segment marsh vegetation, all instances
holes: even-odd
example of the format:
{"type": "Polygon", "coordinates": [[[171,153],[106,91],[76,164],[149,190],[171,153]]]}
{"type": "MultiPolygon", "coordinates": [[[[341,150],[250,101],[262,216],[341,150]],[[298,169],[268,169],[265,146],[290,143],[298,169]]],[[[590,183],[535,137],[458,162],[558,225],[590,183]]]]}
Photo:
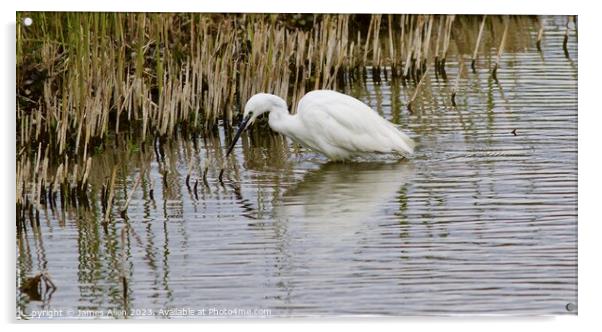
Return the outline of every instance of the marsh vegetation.
{"type": "MultiPolygon", "coordinates": [[[[316,89],[345,89],[357,81],[365,81],[369,68],[374,82],[391,79],[415,92],[404,102],[411,113],[429,67],[446,81],[446,64],[450,53],[463,58],[472,54],[472,68],[480,51],[498,47],[498,55],[490,73],[495,77],[504,48],[508,28],[512,25],[516,32],[510,44],[516,49],[525,48],[531,43],[528,26],[535,18],[519,17],[432,15],[311,15],[205,14],[49,13],[19,13],[18,18],[32,17],[32,26],[17,25],[17,206],[37,209],[40,204],[54,204],[54,193],[59,191],[64,201],[88,196],[91,156],[120,141],[115,136],[124,135],[132,145],[154,140],[159,146],[179,133],[189,137],[215,135],[220,124],[228,131],[245,101],[256,92],[274,93],[286,99],[292,112],[305,92],[316,89]],[[481,44],[484,35],[488,36],[488,42],[481,44]]],[[[453,90],[449,96],[454,104],[457,92],[453,90]]]]}

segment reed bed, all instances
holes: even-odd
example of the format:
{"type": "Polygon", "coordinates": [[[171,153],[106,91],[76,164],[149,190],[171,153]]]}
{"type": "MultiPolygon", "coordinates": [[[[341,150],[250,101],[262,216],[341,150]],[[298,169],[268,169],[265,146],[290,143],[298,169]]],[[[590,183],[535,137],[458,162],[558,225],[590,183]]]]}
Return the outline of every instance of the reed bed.
{"type": "MultiPolygon", "coordinates": [[[[145,146],[151,145],[158,160],[163,158],[162,146],[177,134],[192,137],[215,135],[220,125],[228,130],[240,113],[247,99],[257,92],[273,93],[285,98],[293,113],[299,99],[310,89],[343,89],[353,83],[365,80],[369,69],[375,82],[390,78],[414,87],[415,91],[408,104],[410,111],[430,69],[446,80],[445,66],[449,51],[473,58],[472,68],[479,51],[501,45],[492,72],[497,71],[504,47],[509,21],[532,20],[526,17],[504,18],[493,16],[480,16],[424,15],[201,14],[163,13],[35,13],[17,13],[17,108],[16,112],[17,154],[17,219],[34,218],[39,207],[89,204],[92,155],[119,146],[115,137],[124,134],[145,146]],[[28,27],[19,22],[25,17],[31,17],[34,23],[28,27]],[[492,39],[489,43],[481,42],[485,35],[492,39]],[[500,25],[504,31],[500,42],[500,25]]],[[[107,180],[102,180],[101,200],[104,210],[111,211],[116,176],[114,168],[107,180]]],[[[203,165],[199,179],[206,183],[207,168],[203,165]]],[[[122,211],[127,210],[128,197],[122,211]]]]}

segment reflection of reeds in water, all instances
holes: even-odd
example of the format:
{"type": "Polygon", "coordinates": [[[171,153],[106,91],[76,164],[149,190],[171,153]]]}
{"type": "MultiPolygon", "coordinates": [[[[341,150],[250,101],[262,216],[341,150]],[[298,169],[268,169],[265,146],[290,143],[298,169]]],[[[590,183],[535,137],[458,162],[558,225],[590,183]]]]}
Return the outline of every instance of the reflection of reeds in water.
{"type": "MultiPolygon", "coordinates": [[[[34,24],[28,27],[19,23],[17,29],[17,205],[19,218],[34,213],[41,206],[89,205],[89,178],[98,166],[93,165],[91,155],[110,148],[116,134],[126,133],[142,141],[154,141],[152,149],[161,154],[162,145],[178,131],[192,137],[214,135],[219,122],[228,128],[250,95],[262,91],[280,95],[295,109],[296,102],[309,90],[321,88],[341,89],[365,77],[366,67],[371,67],[374,80],[380,83],[381,73],[387,76],[389,67],[392,78],[401,78],[403,84],[413,82],[417,94],[431,65],[445,79],[445,65],[450,49],[467,54],[472,51],[463,45],[465,39],[475,46],[474,58],[483,33],[484,20],[479,17],[447,15],[274,15],[248,14],[40,13],[18,13],[18,21],[25,16],[32,17],[34,24]]],[[[110,209],[111,182],[104,179],[103,206],[110,209]]],[[[491,36],[501,23],[499,17],[491,17],[491,36]]],[[[206,169],[197,173],[206,175],[206,169]]]]}

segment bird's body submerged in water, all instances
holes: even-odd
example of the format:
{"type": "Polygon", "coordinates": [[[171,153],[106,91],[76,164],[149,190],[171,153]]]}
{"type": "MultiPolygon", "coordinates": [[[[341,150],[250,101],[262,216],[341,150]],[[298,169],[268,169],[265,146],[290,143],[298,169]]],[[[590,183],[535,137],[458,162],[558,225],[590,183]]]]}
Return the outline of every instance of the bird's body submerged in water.
{"type": "Polygon", "coordinates": [[[288,111],[286,103],[283,99],[275,95],[262,93],[252,96],[246,104],[242,121],[233,141],[227,152],[231,152],[242,132],[252,124],[259,115],[269,111],[269,125],[271,129],[288,137],[305,147],[322,154],[335,161],[345,160],[372,154],[392,154],[407,157],[413,154],[414,141],[364,103],[350,96],[329,90],[316,90],[306,94],[299,102],[296,114],[292,115],[288,111]]]}

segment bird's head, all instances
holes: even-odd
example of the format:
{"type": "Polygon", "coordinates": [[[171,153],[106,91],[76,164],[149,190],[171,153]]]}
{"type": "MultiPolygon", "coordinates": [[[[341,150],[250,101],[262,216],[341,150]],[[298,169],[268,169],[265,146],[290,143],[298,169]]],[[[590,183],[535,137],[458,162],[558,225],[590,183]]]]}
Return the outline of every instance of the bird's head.
{"type": "Polygon", "coordinates": [[[248,119],[247,127],[253,124],[258,117],[264,113],[269,112],[277,108],[282,108],[286,109],[287,105],[283,99],[275,95],[264,93],[258,93],[251,97],[247,102],[244,109],[243,116],[243,120],[248,119]]]}
{"type": "Polygon", "coordinates": [[[282,108],[286,110],[287,108],[286,102],[281,98],[272,94],[260,93],[251,97],[247,102],[244,109],[243,116],[236,134],[227,152],[227,156],[230,154],[242,132],[252,125],[259,116],[267,112],[269,112],[277,108],[282,108]]]}

